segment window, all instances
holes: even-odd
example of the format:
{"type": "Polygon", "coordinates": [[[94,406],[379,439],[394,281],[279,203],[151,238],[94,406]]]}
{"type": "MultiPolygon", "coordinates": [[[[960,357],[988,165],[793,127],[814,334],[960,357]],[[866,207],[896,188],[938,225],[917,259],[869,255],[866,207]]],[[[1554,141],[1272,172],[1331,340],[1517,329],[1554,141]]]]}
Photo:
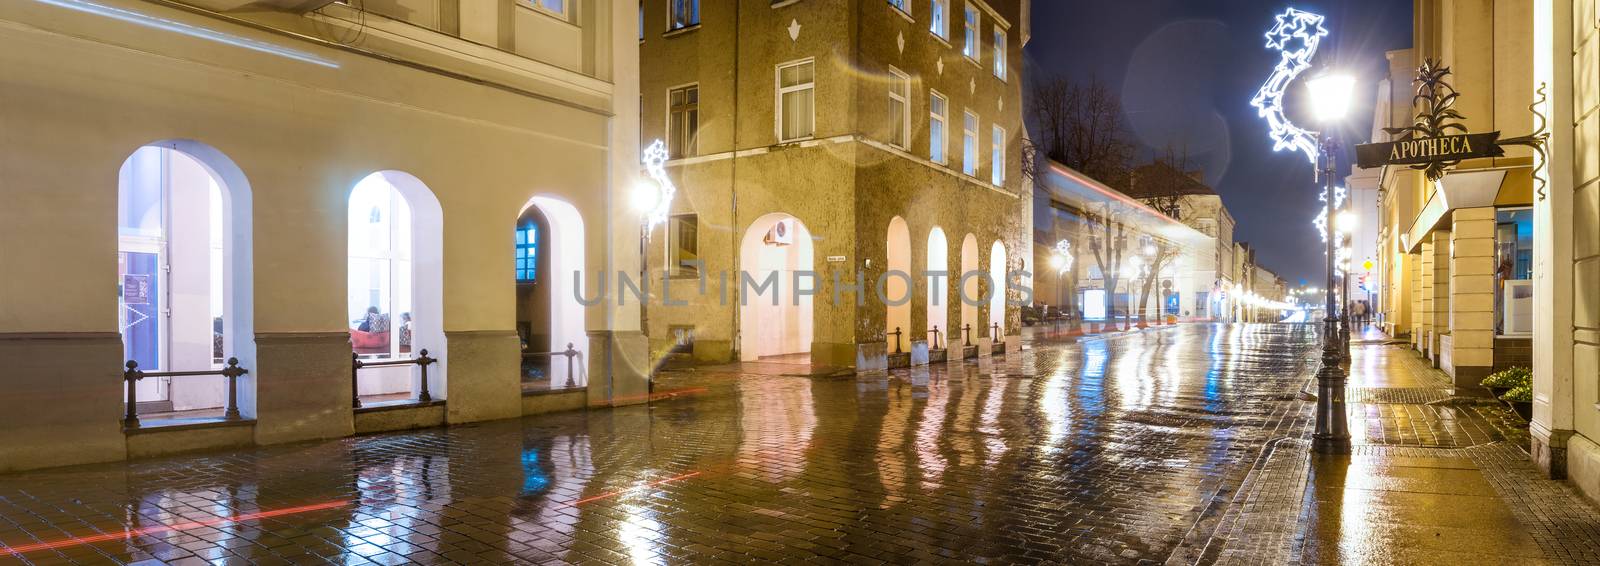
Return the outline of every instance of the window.
{"type": "Polygon", "coordinates": [[[949,38],[948,13],[950,0],[931,0],[929,17],[930,23],[930,32],[936,36],[946,40],[950,39],[949,38]]]}
{"type": "MultiPolygon", "coordinates": [[[[1495,259],[1495,328],[1497,335],[1524,336],[1532,333],[1533,326],[1533,282],[1532,278],[1533,242],[1533,214],[1531,209],[1523,208],[1498,209],[1496,214],[1495,259]]],[[[1379,287],[1376,281],[1364,280],[1360,286],[1375,289],[1379,287]]]]}
{"type": "Polygon", "coordinates": [[[673,276],[686,277],[698,277],[698,264],[697,216],[693,214],[671,216],[668,234],[669,242],[670,264],[673,276]]]}
{"type": "Polygon", "coordinates": [[[962,140],[963,158],[962,172],[967,175],[975,175],[978,167],[978,153],[979,117],[971,111],[966,111],[964,117],[962,140]]]}
{"type": "Polygon", "coordinates": [[[536,281],[537,274],[537,250],[539,246],[539,235],[538,226],[528,219],[516,229],[515,239],[516,267],[516,282],[521,283],[532,283],[536,281]]]}
{"type": "Polygon", "coordinates": [[[969,4],[965,8],[965,21],[963,55],[972,60],[976,61],[979,57],[981,47],[979,39],[979,29],[980,15],[977,8],[969,4]]]}
{"type": "Polygon", "coordinates": [[[669,0],[669,31],[683,29],[699,25],[700,19],[699,0],[669,0]]]}
{"type": "Polygon", "coordinates": [[[409,344],[401,340],[405,333],[391,330],[407,326],[411,321],[413,280],[411,276],[412,244],[411,208],[400,192],[381,175],[373,175],[359,183],[349,198],[348,237],[348,314],[353,350],[362,356],[382,358],[395,357],[408,350],[409,344]]]}
{"type": "Polygon", "coordinates": [[[693,85],[670,90],[669,95],[669,114],[668,135],[669,155],[673,158],[681,158],[696,155],[698,123],[698,85],[693,85]]]}
{"type": "Polygon", "coordinates": [[[553,15],[564,19],[568,19],[567,8],[568,0],[527,0],[527,3],[531,5],[535,10],[553,15]]]}
{"type": "Polygon", "coordinates": [[[778,97],[778,133],[780,142],[794,141],[811,137],[814,132],[814,64],[811,59],[784,64],[777,66],[778,97]]]}
{"type": "Polygon", "coordinates": [[[638,32],[639,40],[643,41],[645,38],[645,8],[643,0],[640,0],[638,12],[638,32]]]}
{"type": "Polygon", "coordinates": [[[993,57],[994,63],[994,75],[1002,80],[1006,80],[1007,75],[1006,62],[1007,45],[1006,32],[1002,29],[996,26],[993,33],[994,47],[993,45],[994,53],[993,57]]]}
{"type": "Polygon", "coordinates": [[[1003,185],[1005,180],[1005,170],[1006,164],[1005,160],[1006,142],[1005,129],[998,125],[994,125],[992,130],[991,151],[991,181],[995,186],[1003,185]]]}
{"type": "Polygon", "coordinates": [[[946,131],[946,127],[948,119],[948,103],[946,98],[938,93],[930,91],[930,124],[929,128],[930,142],[930,160],[942,164],[947,163],[947,149],[948,141],[946,131]]]}
{"type": "Polygon", "coordinates": [[[910,80],[909,76],[897,69],[890,67],[889,108],[891,123],[891,129],[889,139],[890,144],[905,150],[909,146],[910,125],[911,119],[909,100],[910,80]]]}
{"type": "Polygon", "coordinates": [[[887,0],[888,4],[908,15],[911,13],[910,0],[887,0]]]}

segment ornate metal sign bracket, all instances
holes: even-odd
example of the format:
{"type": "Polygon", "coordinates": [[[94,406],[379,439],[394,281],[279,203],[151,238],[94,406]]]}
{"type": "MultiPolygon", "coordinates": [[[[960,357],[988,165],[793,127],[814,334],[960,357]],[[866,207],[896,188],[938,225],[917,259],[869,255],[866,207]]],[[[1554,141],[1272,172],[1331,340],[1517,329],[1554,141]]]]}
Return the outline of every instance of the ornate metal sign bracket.
{"type": "Polygon", "coordinates": [[[1504,156],[1504,146],[1529,146],[1537,156],[1533,172],[1539,200],[1544,200],[1547,181],[1540,171],[1545,167],[1548,118],[1540,110],[1547,100],[1545,83],[1541,83],[1536,90],[1537,99],[1528,107],[1537,119],[1538,127],[1529,135],[1499,140],[1499,132],[1471,133],[1459,122],[1465,118],[1452,107],[1460,94],[1445,80],[1452,71],[1433,59],[1426,59],[1418,69],[1412,106],[1419,109],[1411,125],[1383,130],[1398,139],[1388,142],[1357,145],[1358,166],[1373,167],[1388,165],[1406,165],[1412,169],[1422,171],[1429,181],[1437,181],[1466,159],[1504,156]]]}

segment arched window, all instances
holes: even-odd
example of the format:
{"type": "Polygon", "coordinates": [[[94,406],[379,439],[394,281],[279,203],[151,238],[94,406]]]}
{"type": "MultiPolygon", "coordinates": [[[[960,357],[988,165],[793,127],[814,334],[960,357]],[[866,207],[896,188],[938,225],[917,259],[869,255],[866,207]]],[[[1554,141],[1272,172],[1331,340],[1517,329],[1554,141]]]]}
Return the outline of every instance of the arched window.
{"type": "Polygon", "coordinates": [[[348,318],[351,330],[353,351],[365,357],[380,358],[396,357],[411,351],[412,313],[412,227],[410,207],[399,191],[380,175],[373,175],[358,184],[350,196],[349,221],[348,318]]]}
{"type": "MultiPolygon", "coordinates": [[[[172,140],[141,147],[125,160],[118,173],[118,311],[125,359],[137,362],[142,371],[191,371],[216,369],[229,357],[238,357],[247,368],[254,360],[249,281],[249,190],[241,172],[220,152],[194,141],[172,140]]],[[[137,391],[141,412],[221,410],[227,397],[221,378],[200,377],[177,380],[159,377],[139,381],[137,391]]],[[[247,401],[241,408],[248,415],[254,411],[247,401]]],[[[248,394],[251,382],[241,384],[248,394]]]]}

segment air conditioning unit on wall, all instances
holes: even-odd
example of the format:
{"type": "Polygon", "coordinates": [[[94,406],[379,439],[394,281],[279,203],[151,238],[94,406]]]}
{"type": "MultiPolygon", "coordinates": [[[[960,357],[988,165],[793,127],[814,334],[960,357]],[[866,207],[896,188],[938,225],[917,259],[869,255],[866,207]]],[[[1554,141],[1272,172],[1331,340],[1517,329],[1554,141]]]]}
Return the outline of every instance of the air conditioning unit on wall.
{"type": "Polygon", "coordinates": [[[764,243],[769,245],[784,246],[793,245],[793,232],[794,228],[792,219],[784,219],[774,223],[773,227],[769,229],[764,238],[764,243]]]}

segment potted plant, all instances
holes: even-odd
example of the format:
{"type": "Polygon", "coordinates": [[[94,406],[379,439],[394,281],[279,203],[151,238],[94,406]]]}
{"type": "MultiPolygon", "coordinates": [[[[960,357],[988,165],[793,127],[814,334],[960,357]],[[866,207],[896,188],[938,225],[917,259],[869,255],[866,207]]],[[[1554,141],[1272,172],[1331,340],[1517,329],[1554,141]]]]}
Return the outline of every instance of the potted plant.
{"type": "Polygon", "coordinates": [[[1531,410],[1532,392],[1531,385],[1520,385],[1509,390],[1499,397],[1503,400],[1510,404],[1517,414],[1527,421],[1531,421],[1531,410]]]}
{"type": "Polygon", "coordinates": [[[1520,386],[1531,388],[1532,380],[1532,373],[1527,367],[1512,367],[1492,374],[1481,381],[1481,385],[1489,389],[1493,396],[1500,397],[1507,392],[1520,386]]]}

